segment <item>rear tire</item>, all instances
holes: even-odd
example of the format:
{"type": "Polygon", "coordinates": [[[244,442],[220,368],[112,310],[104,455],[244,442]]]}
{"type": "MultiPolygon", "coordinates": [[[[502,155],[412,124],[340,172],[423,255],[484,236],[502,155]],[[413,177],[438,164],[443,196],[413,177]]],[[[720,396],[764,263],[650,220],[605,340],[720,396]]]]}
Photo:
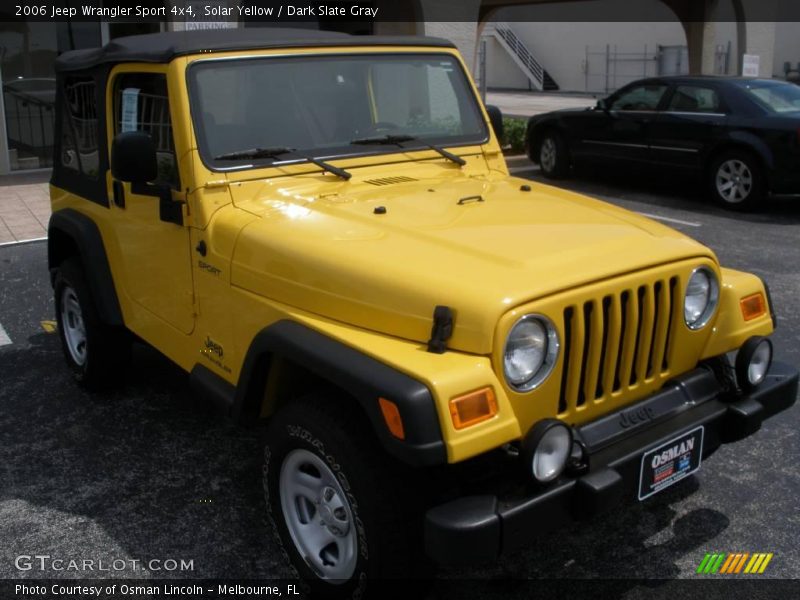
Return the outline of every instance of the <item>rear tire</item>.
{"type": "Polygon", "coordinates": [[[712,162],[708,175],[710,191],[712,196],[716,203],[730,210],[739,211],[751,211],[763,207],[765,201],[766,191],[765,180],[762,167],[758,160],[752,153],[742,150],[732,150],[723,153],[712,162]]]}
{"type": "Polygon", "coordinates": [[[55,305],[59,336],[66,361],[77,382],[84,387],[91,390],[105,389],[119,382],[130,357],[130,337],[125,329],[108,325],[102,322],[84,276],[81,264],[76,258],[68,258],[59,265],[54,282],[55,305]]]}
{"type": "MultiPolygon", "coordinates": [[[[414,500],[403,475],[404,467],[386,455],[376,442],[365,417],[345,400],[310,396],[286,404],[270,421],[264,455],[263,482],[268,517],[291,563],[311,589],[312,597],[339,598],[359,598],[380,579],[408,579],[417,573],[422,536],[422,514],[414,508],[414,500]]],[[[381,596],[385,596],[385,586],[381,586],[381,596]]]]}
{"type": "Polygon", "coordinates": [[[540,166],[542,172],[547,178],[554,179],[559,179],[565,177],[568,173],[570,165],[569,153],[566,141],[562,135],[556,131],[547,131],[543,135],[538,145],[537,160],[540,166]]]}

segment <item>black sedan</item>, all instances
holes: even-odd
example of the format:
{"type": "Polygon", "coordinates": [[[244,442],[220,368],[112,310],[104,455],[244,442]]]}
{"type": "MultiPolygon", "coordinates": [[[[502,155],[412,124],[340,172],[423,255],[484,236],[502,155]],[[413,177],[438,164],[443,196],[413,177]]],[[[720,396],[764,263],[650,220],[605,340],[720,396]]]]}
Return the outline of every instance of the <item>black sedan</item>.
{"type": "Polygon", "coordinates": [[[800,194],[800,87],[783,81],[742,78],[688,76],[646,79],[629,84],[591,108],[556,111],[531,117],[527,129],[526,146],[530,160],[539,164],[546,177],[557,178],[567,176],[571,165],[582,162],[654,165],[661,169],[701,173],[715,201],[731,209],[746,210],[760,207],[768,194],[800,194]]]}

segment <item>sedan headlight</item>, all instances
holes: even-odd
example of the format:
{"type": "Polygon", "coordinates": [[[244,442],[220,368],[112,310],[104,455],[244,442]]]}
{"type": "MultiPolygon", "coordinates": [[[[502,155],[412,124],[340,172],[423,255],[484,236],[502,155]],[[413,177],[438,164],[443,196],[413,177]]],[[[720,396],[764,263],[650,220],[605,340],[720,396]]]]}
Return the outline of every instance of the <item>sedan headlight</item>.
{"type": "Polygon", "coordinates": [[[525,315],[511,329],[506,340],[503,354],[504,372],[506,379],[511,387],[518,391],[528,391],[535,388],[547,377],[554,367],[559,352],[559,343],[557,331],[550,320],[541,315],[525,315]]]}
{"type": "Polygon", "coordinates": [[[684,300],[684,317],[686,325],[692,330],[696,330],[705,326],[713,315],[719,301],[719,286],[716,276],[712,270],[706,267],[700,267],[694,270],[689,279],[684,300]]]}

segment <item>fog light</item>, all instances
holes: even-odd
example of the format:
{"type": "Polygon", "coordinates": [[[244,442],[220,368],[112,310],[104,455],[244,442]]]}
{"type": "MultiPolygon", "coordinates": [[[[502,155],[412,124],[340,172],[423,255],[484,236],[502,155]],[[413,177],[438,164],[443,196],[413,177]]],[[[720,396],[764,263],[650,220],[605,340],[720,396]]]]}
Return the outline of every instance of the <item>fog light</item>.
{"type": "Polygon", "coordinates": [[[522,458],[526,467],[536,480],[543,483],[554,481],[563,471],[571,454],[573,441],[571,430],[563,423],[554,419],[547,419],[537,423],[530,431],[523,442],[522,458]]]}
{"type": "Polygon", "coordinates": [[[745,389],[752,389],[763,382],[771,364],[772,356],[772,345],[769,339],[761,336],[755,336],[748,339],[740,349],[736,357],[735,368],[738,384],[745,389]]]}

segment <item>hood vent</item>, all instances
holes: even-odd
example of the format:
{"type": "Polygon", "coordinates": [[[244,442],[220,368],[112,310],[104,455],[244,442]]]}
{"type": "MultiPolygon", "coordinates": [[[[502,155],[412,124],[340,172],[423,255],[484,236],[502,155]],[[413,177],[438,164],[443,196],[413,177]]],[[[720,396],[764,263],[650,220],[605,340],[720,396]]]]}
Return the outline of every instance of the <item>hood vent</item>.
{"type": "Polygon", "coordinates": [[[378,186],[383,186],[415,181],[417,181],[417,179],[405,176],[397,176],[395,177],[388,177],[384,178],[374,179],[365,180],[365,184],[366,183],[378,186]]]}

